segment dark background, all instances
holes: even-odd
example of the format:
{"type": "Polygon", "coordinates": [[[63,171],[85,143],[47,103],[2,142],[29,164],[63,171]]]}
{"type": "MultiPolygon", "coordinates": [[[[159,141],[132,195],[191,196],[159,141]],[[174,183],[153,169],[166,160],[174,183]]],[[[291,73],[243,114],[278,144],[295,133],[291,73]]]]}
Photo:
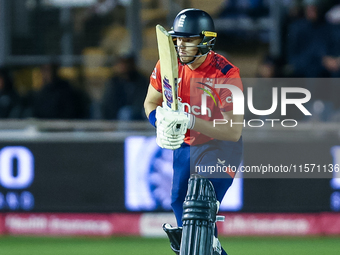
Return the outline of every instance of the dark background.
{"type": "MultiPolygon", "coordinates": [[[[61,142],[30,142],[10,143],[0,143],[0,149],[6,146],[23,146],[29,149],[34,155],[35,177],[31,186],[23,190],[9,190],[0,186],[0,193],[5,194],[12,191],[19,193],[25,191],[30,191],[34,195],[35,205],[31,211],[38,212],[126,212],[124,201],[124,142],[75,142],[71,143],[61,142]]],[[[313,176],[304,174],[305,178],[290,178],[294,175],[289,175],[289,178],[264,178],[260,175],[244,174],[243,191],[243,212],[310,212],[331,211],[330,198],[333,191],[330,185],[331,174],[323,175],[323,178],[309,178],[313,176]]],[[[334,163],[329,148],[340,143],[336,141],[320,143],[316,142],[282,143],[264,142],[246,142],[244,149],[244,165],[258,165],[262,164],[281,165],[313,163],[318,164],[327,164],[334,163]]],[[[7,206],[0,211],[10,211],[7,206]]],[[[17,211],[24,211],[20,207],[17,211]]]]}

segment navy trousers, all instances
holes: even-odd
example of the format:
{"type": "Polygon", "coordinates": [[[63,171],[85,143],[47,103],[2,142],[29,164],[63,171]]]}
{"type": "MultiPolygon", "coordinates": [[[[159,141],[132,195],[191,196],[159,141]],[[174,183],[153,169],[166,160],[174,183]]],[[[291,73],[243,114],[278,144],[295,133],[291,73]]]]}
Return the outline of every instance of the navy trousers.
{"type": "MultiPolygon", "coordinates": [[[[197,172],[197,169],[204,169],[203,166],[215,166],[223,164],[224,167],[229,165],[237,169],[239,166],[242,160],[243,145],[242,136],[238,142],[233,142],[217,140],[212,140],[209,142],[201,145],[191,146],[184,144],[178,149],[174,151],[173,171],[174,169],[171,196],[172,202],[171,204],[179,227],[182,227],[183,202],[184,202],[188,187],[188,183],[191,173],[196,173],[202,175],[211,181],[215,189],[217,200],[221,202],[229,187],[230,187],[234,179],[227,173],[197,172]]],[[[222,254],[226,254],[223,250],[222,254]]],[[[217,236],[217,230],[216,232],[216,238],[217,236]]]]}

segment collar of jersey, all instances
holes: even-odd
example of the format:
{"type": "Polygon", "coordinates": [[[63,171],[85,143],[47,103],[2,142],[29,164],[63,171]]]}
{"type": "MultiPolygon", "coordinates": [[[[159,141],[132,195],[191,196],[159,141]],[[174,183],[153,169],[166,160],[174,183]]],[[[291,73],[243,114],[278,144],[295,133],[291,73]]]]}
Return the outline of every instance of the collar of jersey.
{"type": "Polygon", "coordinates": [[[207,54],[207,56],[204,62],[197,68],[193,70],[190,69],[189,66],[186,65],[186,69],[187,68],[194,72],[199,71],[205,71],[204,69],[210,64],[212,57],[214,53],[215,52],[211,51],[207,54]]]}

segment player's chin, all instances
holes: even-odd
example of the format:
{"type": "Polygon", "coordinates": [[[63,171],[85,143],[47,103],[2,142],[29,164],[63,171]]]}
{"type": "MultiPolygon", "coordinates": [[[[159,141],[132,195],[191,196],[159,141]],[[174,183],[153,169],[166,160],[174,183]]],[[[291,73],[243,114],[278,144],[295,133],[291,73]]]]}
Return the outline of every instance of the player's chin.
{"type": "Polygon", "coordinates": [[[181,62],[185,64],[186,63],[188,63],[192,61],[193,59],[194,61],[194,57],[192,57],[180,56],[180,58],[181,62]]]}

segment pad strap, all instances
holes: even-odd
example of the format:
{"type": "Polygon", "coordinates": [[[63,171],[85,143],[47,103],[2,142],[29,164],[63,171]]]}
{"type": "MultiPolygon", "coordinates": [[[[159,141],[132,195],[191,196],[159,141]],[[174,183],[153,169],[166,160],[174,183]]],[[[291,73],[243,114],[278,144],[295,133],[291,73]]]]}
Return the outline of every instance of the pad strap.
{"type": "Polygon", "coordinates": [[[178,255],[179,255],[180,251],[181,240],[182,232],[182,228],[180,228],[172,227],[170,224],[166,223],[164,224],[163,225],[163,229],[169,238],[170,244],[171,249],[178,255]]]}

